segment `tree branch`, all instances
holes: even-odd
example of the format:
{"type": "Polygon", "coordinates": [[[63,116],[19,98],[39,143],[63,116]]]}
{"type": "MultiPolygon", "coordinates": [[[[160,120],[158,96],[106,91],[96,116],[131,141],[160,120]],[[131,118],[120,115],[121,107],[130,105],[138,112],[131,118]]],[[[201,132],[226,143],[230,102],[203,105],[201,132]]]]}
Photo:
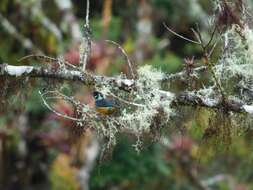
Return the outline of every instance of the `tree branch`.
{"type": "MultiPolygon", "coordinates": [[[[178,80],[176,79],[181,79],[185,80],[185,78],[183,77],[187,76],[187,71],[185,70],[174,74],[169,74],[164,77],[162,81],[164,82],[169,81],[178,80]]],[[[195,67],[197,68],[193,69],[193,73],[200,73],[204,72],[208,70],[208,67],[204,66],[198,66],[200,67],[195,67]]]]}
{"type": "Polygon", "coordinates": [[[212,99],[204,97],[194,94],[191,92],[185,92],[178,95],[175,102],[173,102],[177,104],[184,105],[199,106],[208,108],[213,109],[223,109],[227,111],[230,111],[240,113],[246,113],[253,114],[253,105],[245,105],[244,103],[237,101],[233,100],[229,100],[229,99],[224,102],[222,98],[222,97],[214,99],[212,99]]]}
{"type": "Polygon", "coordinates": [[[80,69],[81,67],[84,72],[86,70],[86,66],[89,59],[90,54],[91,50],[91,33],[89,23],[89,8],[90,4],[89,0],[86,0],[86,19],[84,27],[84,31],[80,47],[80,69]]]}
{"type": "Polygon", "coordinates": [[[55,71],[49,68],[45,67],[23,66],[14,66],[6,64],[1,64],[0,67],[0,77],[2,76],[15,77],[24,77],[45,78],[49,78],[63,80],[77,81],[81,82],[85,85],[90,86],[97,84],[110,84],[116,86],[121,89],[127,91],[131,91],[134,87],[134,80],[125,79],[113,77],[109,77],[96,75],[92,75],[85,72],[85,73],[80,71],[63,69],[59,69],[55,71]]]}
{"type": "MultiPolygon", "coordinates": [[[[127,79],[123,79],[119,77],[109,77],[97,75],[92,75],[85,72],[78,71],[74,70],[60,69],[54,71],[49,68],[44,67],[24,66],[14,66],[6,64],[0,64],[0,77],[23,77],[46,78],[50,78],[62,80],[78,81],[88,86],[108,84],[115,86],[124,91],[129,92],[136,89],[136,85],[134,80],[127,79]]],[[[214,109],[224,109],[227,111],[231,111],[239,113],[246,113],[253,114],[253,105],[247,105],[242,102],[237,101],[233,100],[229,100],[229,99],[224,102],[221,97],[214,99],[208,98],[195,94],[192,92],[185,92],[176,96],[175,100],[173,102],[174,106],[181,105],[199,106],[214,109]]],[[[177,76],[183,76],[184,72],[180,72],[177,76]]],[[[172,78],[173,78],[177,75],[174,74],[172,78]]],[[[205,69],[201,67],[199,70],[205,69]]]]}

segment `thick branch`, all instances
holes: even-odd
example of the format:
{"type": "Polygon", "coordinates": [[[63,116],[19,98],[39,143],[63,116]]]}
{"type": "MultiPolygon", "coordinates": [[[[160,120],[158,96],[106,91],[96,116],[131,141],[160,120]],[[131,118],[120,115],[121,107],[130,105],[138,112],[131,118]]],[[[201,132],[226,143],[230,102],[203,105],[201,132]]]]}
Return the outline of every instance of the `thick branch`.
{"type": "MultiPolygon", "coordinates": [[[[185,76],[187,76],[187,71],[186,70],[173,74],[166,75],[163,80],[164,82],[167,81],[171,81],[179,79],[185,80],[185,76]]],[[[193,69],[193,73],[200,73],[204,72],[208,70],[208,67],[204,66],[199,66],[201,67],[195,67],[197,68],[193,69]]]]}
{"type": "Polygon", "coordinates": [[[199,96],[192,93],[188,93],[186,92],[179,95],[178,94],[176,101],[173,103],[183,105],[199,106],[208,108],[213,109],[223,109],[227,111],[231,111],[241,113],[245,112],[248,113],[253,114],[253,106],[245,105],[243,103],[232,100],[226,100],[225,102],[221,99],[223,98],[212,99],[208,99],[204,97],[199,96]]]}
{"type": "MultiPolygon", "coordinates": [[[[2,64],[0,67],[0,76],[19,77],[24,77],[49,78],[64,80],[78,81],[83,83],[83,84],[88,86],[108,84],[118,87],[118,88],[128,92],[136,89],[135,80],[124,79],[115,77],[110,77],[95,75],[93,75],[79,71],[63,69],[59,69],[55,71],[45,67],[23,66],[13,66],[6,64],[2,64]]],[[[185,92],[177,95],[173,103],[175,105],[184,105],[199,106],[214,109],[224,109],[227,111],[231,111],[241,113],[246,113],[253,114],[253,105],[247,105],[240,102],[234,100],[230,100],[222,101],[222,98],[210,99],[211,98],[202,97],[193,93],[185,92]]],[[[183,73],[181,73],[177,76],[183,76],[183,73]]]]}
{"type": "Polygon", "coordinates": [[[0,76],[19,77],[24,77],[29,76],[27,77],[44,78],[50,78],[63,80],[78,81],[82,82],[84,85],[91,86],[97,84],[110,84],[116,86],[121,89],[127,91],[129,91],[134,88],[134,80],[122,79],[123,78],[108,77],[96,75],[90,75],[90,74],[79,71],[63,69],[59,69],[55,71],[49,68],[45,67],[23,66],[14,66],[6,64],[1,64],[0,67],[0,76]]]}

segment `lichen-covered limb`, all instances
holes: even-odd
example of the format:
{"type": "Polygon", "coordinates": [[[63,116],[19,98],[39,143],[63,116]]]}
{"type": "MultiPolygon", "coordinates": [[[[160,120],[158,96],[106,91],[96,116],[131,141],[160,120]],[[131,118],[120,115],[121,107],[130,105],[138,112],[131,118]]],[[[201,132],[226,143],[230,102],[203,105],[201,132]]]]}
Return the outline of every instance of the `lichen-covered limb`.
{"type": "MultiPolygon", "coordinates": [[[[187,71],[185,70],[174,74],[169,74],[165,76],[163,80],[164,82],[167,81],[171,81],[180,79],[185,80],[185,76],[187,76],[187,71]]],[[[208,67],[204,66],[199,66],[201,67],[195,67],[197,68],[193,69],[193,73],[199,73],[197,74],[204,72],[208,70],[208,67]]]]}
{"type": "Polygon", "coordinates": [[[253,105],[247,105],[246,103],[238,101],[231,99],[227,99],[224,101],[225,100],[221,97],[218,97],[214,99],[200,96],[192,93],[186,92],[184,93],[182,93],[176,96],[176,99],[173,101],[174,105],[187,105],[204,107],[212,109],[222,109],[226,111],[229,111],[237,113],[245,113],[253,115],[253,105]]]}
{"type": "MultiPolygon", "coordinates": [[[[23,66],[14,66],[6,64],[0,64],[0,76],[19,77],[27,77],[25,76],[40,78],[50,78],[62,80],[66,80],[77,81],[81,82],[85,85],[91,86],[95,85],[104,84],[110,84],[119,88],[125,91],[130,91],[136,89],[136,84],[134,80],[125,79],[114,77],[109,77],[89,74],[79,71],[63,69],[65,70],[58,70],[54,71],[49,68],[45,67],[23,66]]],[[[205,107],[213,109],[224,109],[228,111],[253,114],[253,105],[247,105],[240,102],[234,100],[230,100],[222,101],[222,98],[217,97],[216,99],[206,98],[207,97],[202,97],[193,93],[188,92],[184,92],[176,96],[173,102],[174,105],[188,105],[205,107]]],[[[178,76],[184,75],[181,72],[178,76]]]]}
{"type": "Polygon", "coordinates": [[[134,80],[125,79],[112,77],[101,76],[97,75],[93,75],[79,71],[73,70],[63,69],[53,70],[49,68],[45,67],[25,66],[16,66],[5,64],[0,64],[0,76],[19,77],[24,77],[29,76],[27,77],[44,78],[50,78],[62,80],[79,81],[83,83],[85,85],[91,86],[97,84],[105,84],[103,83],[110,84],[116,86],[121,89],[127,91],[129,91],[134,88],[134,80]]]}
{"type": "Polygon", "coordinates": [[[225,102],[221,97],[214,99],[208,98],[199,96],[192,93],[187,93],[187,92],[179,94],[174,102],[175,104],[186,105],[199,106],[214,109],[223,109],[227,111],[230,111],[240,113],[244,113],[253,114],[253,105],[247,105],[241,102],[233,100],[227,99],[225,102]]]}
{"type": "Polygon", "coordinates": [[[86,3],[86,17],[85,21],[83,37],[82,38],[80,48],[80,68],[84,71],[86,70],[86,66],[90,55],[91,49],[91,33],[89,23],[89,10],[90,4],[89,0],[87,0],[86,3]]]}
{"type": "Polygon", "coordinates": [[[253,105],[244,105],[242,106],[244,111],[248,113],[253,115],[253,105]]]}
{"type": "MultiPolygon", "coordinates": [[[[105,83],[114,85],[125,91],[130,91],[135,88],[135,81],[131,79],[124,79],[120,78],[110,77],[95,75],[90,75],[90,74],[79,71],[71,70],[63,69],[65,70],[56,70],[56,71],[46,67],[23,66],[16,66],[5,64],[0,64],[0,76],[7,76],[16,77],[20,76],[24,77],[27,76],[32,77],[51,78],[64,80],[68,80],[79,81],[85,84],[86,85],[92,85],[101,83],[105,83]]],[[[182,77],[186,73],[183,71],[176,74],[169,75],[164,78],[165,81],[170,80],[174,80],[179,78],[182,77]]],[[[206,67],[198,67],[200,68],[196,68],[196,72],[198,71],[200,72],[206,70],[206,67]]]]}

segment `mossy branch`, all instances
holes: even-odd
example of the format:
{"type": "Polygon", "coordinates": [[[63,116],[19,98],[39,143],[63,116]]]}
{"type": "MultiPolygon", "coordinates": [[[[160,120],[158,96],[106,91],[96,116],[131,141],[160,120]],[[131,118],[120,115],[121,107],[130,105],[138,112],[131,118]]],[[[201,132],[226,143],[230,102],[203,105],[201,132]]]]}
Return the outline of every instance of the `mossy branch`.
{"type": "MultiPolygon", "coordinates": [[[[46,79],[50,78],[62,80],[77,81],[81,82],[83,85],[92,86],[97,85],[101,85],[105,83],[112,85],[116,87],[120,90],[125,90],[123,91],[129,92],[137,90],[136,81],[128,79],[124,79],[115,77],[109,77],[97,75],[89,74],[79,71],[63,69],[65,70],[56,70],[56,71],[46,67],[22,66],[14,66],[6,64],[0,64],[0,77],[16,77],[17,79],[23,77],[42,78],[46,79]]],[[[217,97],[216,99],[208,99],[195,94],[191,92],[183,92],[175,97],[173,104],[175,106],[180,105],[184,105],[199,106],[208,108],[213,109],[218,109],[223,108],[229,111],[240,113],[248,113],[253,114],[253,106],[247,105],[243,103],[232,100],[226,100],[225,102],[221,99],[217,97]]],[[[183,73],[180,73],[179,76],[183,76],[183,73]]],[[[204,67],[201,69],[200,70],[204,69],[204,67]]]]}

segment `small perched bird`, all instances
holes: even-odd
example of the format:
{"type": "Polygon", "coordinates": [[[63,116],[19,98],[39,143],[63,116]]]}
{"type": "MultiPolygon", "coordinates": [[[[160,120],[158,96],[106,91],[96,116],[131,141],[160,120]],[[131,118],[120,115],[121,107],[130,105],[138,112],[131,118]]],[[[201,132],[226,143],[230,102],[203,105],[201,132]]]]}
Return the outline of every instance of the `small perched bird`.
{"type": "Polygon", "coordinates": [[[99,91],[94,91],[93,94],[93,96],[95,100],[96,111],[100,113],[105,115],[109,115],[115,112],[116,110],[116,108],[113,101],[105,99],[102,93],[98,92],[99,91]]]}

